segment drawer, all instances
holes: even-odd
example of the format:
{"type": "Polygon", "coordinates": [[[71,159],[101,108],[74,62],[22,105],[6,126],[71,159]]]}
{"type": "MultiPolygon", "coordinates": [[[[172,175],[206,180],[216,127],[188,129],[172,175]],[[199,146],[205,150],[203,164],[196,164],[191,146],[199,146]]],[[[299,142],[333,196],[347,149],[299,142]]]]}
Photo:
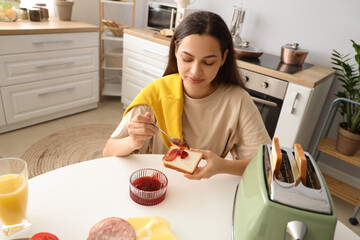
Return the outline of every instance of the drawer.
{"type": "Polygon", "coordinates": [[[288,83],[289,82],[274,78],[254,72],[238,68],[243,77],[244,76],[246,80],[245,84],[247,88],[263,93],[267,95],[275,97],[280,99],[284,99],[286,91],[287,91],[288,83]]]}
{"type": "Polygon", "coordinates": [[[1,87],[1,93],[3,97],[3,102],[7,124],[15,123],[34,118],[39,117],[84,105],[98,102],[98,72],[93,72],[91,73],[81,74],[60,78],[53,79],[45,81],[15,85],[13,86],[1,87]]]}
{"type": "Polygon", "coordinates": [[[1,92],[0,93],[0,127],[3,126],[5,126],[6,125],[5,114],[3,107],[1,92]]]}
{"type": "Polygon", "coordinates": [[[144,88],[143,86],[138,84],[137,82],[137,78],[133,75],[129,74],[128,75],[125,71],[122,76],[122,85],[121,102],[126,106],[130,105],[130,104],[139,92],[144,88]]]}
{"type": "Polygon", "coordinates": [[[22,83],[37,81],[52,78],[94,71],[98,71],[98,48],[93,47],[91,48],[86,48],[57,51],[9,55],[0,56],[0,86],[5,86],[22,83]]]}
{"type": "Polygon", "coordinates": [[[147,84],[158,78],[162,77],[164,73],[167,63],[166,63],[152,59],[136,53],[126,50],[124,50],[123,69],[126,71],[134,71],[143,76],[144,77],[143,82],[144,80],[147,84]]]}
{"type": "MultiPolygon", "coordinates": [[[[124,49],[132,51],[139,54],[143,56],[146,56],[153,60],[154,59],[158,60],[162,62],[167,63],[168,60],[169,48],[168,46],[163,45],[143,39],[126,34],[124,34],[124,49]]],[[[143,60],[145,61],[149,64],[153,63],[152,62],[147,60],[143,60]]]]}
{"type": "Polygon", "coordinates": [[[0,54],[2,55],[22,53],[43,52],[45,51],[60,50],[89,47],[98,47],[98,32],[86,32],[84,33],[70,33],[48,34],[40,34],[18,35],[0,36],[0,54]]]}

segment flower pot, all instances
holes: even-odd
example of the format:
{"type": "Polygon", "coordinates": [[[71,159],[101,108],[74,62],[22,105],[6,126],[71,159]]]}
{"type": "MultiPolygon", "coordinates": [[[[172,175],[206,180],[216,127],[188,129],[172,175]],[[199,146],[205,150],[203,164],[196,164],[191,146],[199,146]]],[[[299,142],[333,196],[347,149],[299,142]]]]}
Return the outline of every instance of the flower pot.
{"type": "Polygon", "coordinates": [[[347,123],[344,123],[344,122],[339,124],[338,129],[338,134],[336,142],[336,150],[340,153],[345,155],[352,156],[356,154],[360,147],[360,135],[346,130],[347,123]]]}
{"type": "Polygon", "coordinates": [[[59,19],[65,21],[69,21],[71,20],[72,10],[74,3],[73,1],[56,1],[56,6],[59,19]]]}

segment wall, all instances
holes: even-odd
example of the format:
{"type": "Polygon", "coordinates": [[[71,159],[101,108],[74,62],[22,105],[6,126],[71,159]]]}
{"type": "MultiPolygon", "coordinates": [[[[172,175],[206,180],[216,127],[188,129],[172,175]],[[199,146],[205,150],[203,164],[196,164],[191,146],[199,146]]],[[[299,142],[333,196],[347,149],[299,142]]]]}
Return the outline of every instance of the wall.
{"type": "MultiPolygon", "coordinates": [[[[300,1],[288,0],[245,0],[241,1],[227,0],[195,0],[195,2],[188,7],[212,11],[221,15],[229,26],[234,5],[241,5],[247,10],[241,36],[255,46],[261,48],[266,52],[271,54],[280,55],[281,46],[287,43],[298,42],[300,46],[309,50],[309,54],[306,61],[310,63],[331,67],[330,59],[333,48],[342,53],[350,53],[354,54],[350,41],[352,39],[359,44],[360,42],[360,31],[357,26],[360,21],[360,15],[358,11],[360,8],[360,1],[356,0],[346,0],[342,1],[334,0],[304,0],[300,1]]],[[[73,19],[88,22],[94,24],[98,24],[98,8],[99,4],[98,0],[75,0],[73,15],[73,19]]],[[[320,157],[320,162],[334,169],[337,169],[351,177],[343,180],[351,183],[351,179],[360,180],[360,172],[359,168],[355,168],[348,164],[323,154],[320,157]]],[[[335,80],[332,86],[319,121],[317,125],[317,130],[314,134],[314,139],[311,146],[313,145],[331,102],[334,98],[334,93],[338,91],[341,87],[338,81],[335,80]]],[[[144,27],[146,14],[145,10],[148,0],[136,0],[136,14],[135,27],[144,27]]],[[[332,126],[330,136],[336,139],[336,126],[340,119],[338,117],[332,126]]],[[[120,9],[118,16],[127,16],[129,9],[122,13],[120,9]]],[[[164,2],[175,3],[169,0],[161,0],[158,2],[164,2]]],[[[312,152],[312,147],[305,150],[312,152]]],[[[360,188],[360,184],[356,186],[360,188]]]]}

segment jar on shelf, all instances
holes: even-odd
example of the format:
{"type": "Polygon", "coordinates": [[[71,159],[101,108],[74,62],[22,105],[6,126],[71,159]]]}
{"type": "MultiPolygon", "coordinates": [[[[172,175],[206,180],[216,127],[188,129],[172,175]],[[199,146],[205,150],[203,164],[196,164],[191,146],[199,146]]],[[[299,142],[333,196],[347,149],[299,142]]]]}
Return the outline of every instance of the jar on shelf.
{"type": "Polygon", "coordinates": [[[12,21],[16,21],[20,16],[20,0],[0,0],[0,21],[6,21],[8,22],[12,21]]]}
{"type": "Polygon", "coordinates": [[[30,19],[28,17],[28,13],[27,8],[20,8],[20,19],[27,20],[25,19],[30,19]]]}
{"type": "Polygon", "coordinates": [[[30,9],[28,10],[29,18],[32,21],[41,21],[40,12],[40,10],[35,8],[30,9]]]}
{"type": "Polygon", "coordinates": [[[47,8],[46,9],[46,4],[44,3],[36,3],[34,8],[36,8],[40,10],[40,16],[41,20],[48,20],[49,18],[49,12],[47,8]]]}

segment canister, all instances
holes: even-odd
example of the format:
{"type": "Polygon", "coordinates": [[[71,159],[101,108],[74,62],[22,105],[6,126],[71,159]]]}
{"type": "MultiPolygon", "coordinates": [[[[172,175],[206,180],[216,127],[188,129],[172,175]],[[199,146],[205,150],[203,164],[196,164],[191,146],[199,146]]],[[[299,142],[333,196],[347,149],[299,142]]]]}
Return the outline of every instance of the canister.
{"type": "Polygon", "coordinates": [[[38,9],[32,8],[34,9],[29,9],[29,19],[32,21],[41,21],[40,12],[40,10],[38,9]]]}
{"type": "Polygon", "coordinates": [[[45,3],[36,3],[34,8],[39,9],[40,11],[40,16],[41,20],[48,20],[49,18],[49,13],[45,3]]]}
{"type": "Polygon", "coordinates": [[[29,19],[28,16],[27,8],[20,8],[20,19],[29,19]]]}

